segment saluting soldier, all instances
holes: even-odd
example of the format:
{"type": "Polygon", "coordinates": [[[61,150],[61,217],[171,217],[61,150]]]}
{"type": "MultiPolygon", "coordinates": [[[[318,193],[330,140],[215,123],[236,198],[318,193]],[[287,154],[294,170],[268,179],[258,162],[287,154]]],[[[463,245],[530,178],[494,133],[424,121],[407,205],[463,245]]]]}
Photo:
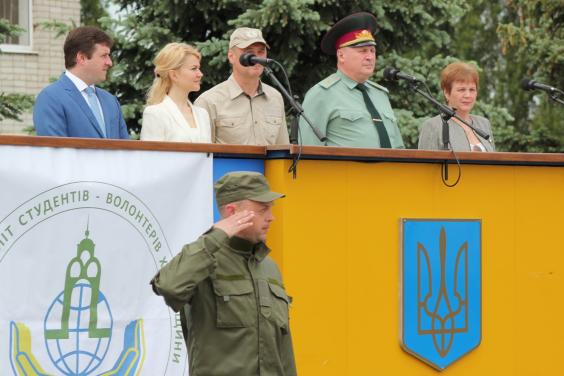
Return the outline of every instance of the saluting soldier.
{"type": "Polygon", "coordinates": [[[290,299],[286,293],[280,272],[276,264],[267,254],[271,251],[265,244],[267,232],[274,218],[272,214],[273,201],[285,195],[271,191],[264,175],[253,172],[234,172],[223,175],[214,186],[216,199],[222,219],[193,243],[184,246],[181,252],[162,268],[151,282],[154,292],[163,296],[166,303],[176,312],[181,311],[181,322],[188,351],[190,375],[207,376],[296,376],[296,370],[288,319],[288,310],[290,299]]]}
{"type": "MultiPolygon", "coordinates": [[[[376,19],[371,13],[362,12],[347,16],[335,24],[322,39],[321,48],[324,53],[337,56],[337,71],[311,88],[306,94],[303,105],[305,113],[315,126],[327,137],[326,146],[377,148],[405,148],[388,96],[388,89],[368,80],[374,72],[376,61],[376,44],[374,36],[376,28],[376,19]]],[[[323,145],[305,122],[301,119],[300,129],[303,145],[323,145]]]]}

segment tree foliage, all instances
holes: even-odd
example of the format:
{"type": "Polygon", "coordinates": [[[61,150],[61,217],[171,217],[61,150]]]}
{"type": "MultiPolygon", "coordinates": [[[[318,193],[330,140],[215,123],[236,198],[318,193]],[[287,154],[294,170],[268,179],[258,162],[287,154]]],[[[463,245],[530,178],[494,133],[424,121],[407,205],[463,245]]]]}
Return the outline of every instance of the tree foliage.
{"type": "MultiPolygon", "coordinates": [[[[545,74],[549,71],[556,73],[563,68],[550,63],[555,57],[548,58],[545,52],[557,47],[561,50],[564,40],[560,24],[560,34],[556,33],[551,34],[551,40],[527,32],[528,28],[523,23],[526,18],[518,1],[509,2],[505,0],[488,1],[484,0],[473,0],[471,4],[472,11],[465,15],[460,22],[464,26],[457,33],[453,47],[456,55],[463,59],[475,59],[482,69],[481,76],[480,98],[497,108],[504,108],[511,117],[505,124],[494,122],[496,141],[505,151],[558,152],[564,151],[564,141],[562,136],[564,115],[563,108],[548,100],[547,94],[523,91],[520,86],[524,77],[534,78],[541,82],[551,82],[553,86],[563,87],[560,73],[560,81],[553,79],[554,74],[545,74]],[[530,44],[540,44],[544,47],[531,49],[530,44]]],[[[554,1],[551,9],[538,9],[538,16],[550,18],[556,16],[559,8],[561,23],[563,6],[558,7],[554,1]]],[[[554,28],[554,22],[549,25],[541,21],[549,29],[554,28]]],[[[491,118],[489,109],[483,113],[491,118]]]]}
{"type": "MultiPolygon", "coordinates": [[[[515,0],[507,4],[507,17],[500,22],[497,30],[500,37],[502,51],[506,54],[508,67],[513,61],[519,61],[520,77],[515,77],[514,85],[518,83],[521,77],[530,77],[540,82],[546,82],[556,87],[564,89],[564,5],[563,1],[537,0],[515,0]],[[514,56],[515,60],[509,58],[514,56]]],[[[519,114],[515,124],[519,134],[515,147],[532,151],[547,151],[564,152],[564,107],[550,101],[549,96],[545,93],[521,93],[520,100],[512,109],[519,114]]]]}
{"type": "MultiPolygon", "coordinates": [[[[390,89],[390,95],[407,147],[416,147],[419,126],[425,118],[436,115],[436,111],[427,101],[413,93],[402,83],[381,82],[383,67],[393,66],[424,78],[433,96],[443,99],[438,83],[438,75],[445,65],[460,58],[476,62],[480,66],[484,81],[475,113],[487,115],[493,125],[499,150],[527,150],[528,139],[520,141],[514,137],[527,114],[513,112],[517,104],[530,103],[530,96],[506,81],[492,79],[508,60],[500,53],[505,46],[508,59],[516,54],[496,34],[499,22],[494,11],[506,12],[509,21],[513,12],[503,0],[494,1],[491,5],[481,0],[469,2],[462,0],[399,0],[388,2],[377,0],[356,0],[352,1],[332,0],[212,0],[205,2],[193,0],[113,0],[121,7],[122,19],[102,18],[101,23],[108,30],[114,30],[116,43],[112,76],[108,83],[109,89],[119,97],[129,126],[138,130],[146,92],[153,79],[153,67],[152,60],[160,48],[171,41],[183,41],[196,45],[203,55],[202,68],[204,75],[203,91],[227,78],[231,69],[226,58],[230,32],[236,27],[245,26],[260,28],[271,47],[269,56],[281,62],[288,72],[293,91],[302,98],[308,88],[336,70],[335,59],[320,53],[320,40],[328,28],[338,20],[354,12],[367,11],[374,13],[378,21],[377,40],[378,63],[374,79],[390,89]],[[513,107],[503,99],[517,92],[522,99],[513,107]],[[487,48],[475,44],[473,39],[488,39],[487,48]],[[472,22],[470,27],[459,27],[462,21],[472,22]]],[[[527,134],[538,136],[533,126],[527,134]]],[[[541,128],[541,132],[545,137],[551,130],[541,128]]],[[[521,74],[516,69],[513,75],[521,74]]]]}
{"type": "Polygon", "coordinates": [[[13,37],[18,35],[25,30],[16,25],[12,24],[7,20],[2,18],[0,18],[0,44],[5,42],[9,37],[13,37]]]}
{"type": "MultiPolygon", "coordinates": [[[[0,91],[0,121],[6,119],[21,120],[20,117],[23,112],[31,108],[33,104],[33,99],[31,96],[22,94],[7,93],[0,91]]],[[[18,35],[24,30],[18,26],[12,24],[6,20],[0,18],[0,43],[4,43],[9,37],[18,35]]]]}
{"type": "Polygon", "coordinates": [[[99,20],[103,17],[107,17],[108,13],[105,7],[105,0],[81,0],[81,9],[80,22],[82,25],[95,26],[100,26],[99,20]]]}

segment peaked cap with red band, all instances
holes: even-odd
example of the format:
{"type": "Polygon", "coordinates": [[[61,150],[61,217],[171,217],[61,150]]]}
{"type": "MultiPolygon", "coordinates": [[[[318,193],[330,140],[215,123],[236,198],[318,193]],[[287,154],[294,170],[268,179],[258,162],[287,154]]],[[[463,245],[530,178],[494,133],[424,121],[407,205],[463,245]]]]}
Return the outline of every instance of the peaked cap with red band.
{"type": "Polygon", "coordinates": [[[376,18],[371,14],[367,12],[361,12],[347,16],[339,21],[326,33],[321,42],[321,48],[324,53],[330,55],[336,55],[336,50],[343,47],[355,47],[376,45],[374,35],[376,28],[376,18]]]}

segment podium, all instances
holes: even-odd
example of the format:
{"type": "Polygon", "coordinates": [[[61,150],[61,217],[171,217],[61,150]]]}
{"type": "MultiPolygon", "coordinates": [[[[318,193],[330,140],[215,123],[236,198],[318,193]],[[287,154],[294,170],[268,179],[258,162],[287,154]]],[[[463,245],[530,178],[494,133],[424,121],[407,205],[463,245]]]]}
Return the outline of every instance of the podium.
{"type": "Polygon", "coordinates": [[[127,152],[147,151],[185,153],[203,153],[213,155],[214,172],[247,169],[264,171],[273,190],[287,194],[274,205],[275,220],[269,234],[268,242],[284,276],[287,291],[293,298],[290,319],[298,370],[301,375],[436,375],[438,370],[422,355],[406,352],[403,335],[405,331],[403,269],[403,224],[406,219],[442,221],[474,220],[480,223],[480,275],[469,276],[479,281],[480,298],[478,315],[480,323],[478,344],[449,363],[442,373],[449,375],[497,374],[501,375],[564,374],[561,352],[564,345],[564,246],[561,234],[564,223],[564,154],[498,153],[458,153],[462,175],[456,187],[446,187],[441,180],[441,169],[447,160],[452,181],[458,173],[452,154],[444,151],[393,150],[284,146],[271,147],[98,140],[3,136],[0,140],[0,148],[8,146],[111,150],[127,152]],[[301,155],[295,179],[288,170],[297,154],[301,155]]]}
{"type": "MultiPolygon", "coordinates": [[[[359,150],[309,147],[303,149],[304,158],[298,165],[297,180],[288,173],[289,159],[266,160],[265,171],[275,190],[286,193],[287,197],[275,205],[277,220],[269,240],[281,264],[289,293],[295,297],[291,316],[299,371],[307,375],[435,375],[438,371],[401,349],[401,220],[405,218],[438,219],[476,219],[481,221],[481,323],[481,343],[473,350],[447,367],[443,374],[453,375],[499,374],[504,375],[564,374],[564,364],[558,360],[564,333],[562,296],[564,292],[564,245],[559,234],[564,224],[564,154],[459,153],[462,175],[460,182],[453,188],[446,187],[441,180],[442,162],[451,158],[449,152],[398,150],[359,150]]],[[[456,178],[457,170],[450,159],[450,179],[456,178]]],[[[297,147],[292,147],[291,155],[297,152],[297,147]]]]}

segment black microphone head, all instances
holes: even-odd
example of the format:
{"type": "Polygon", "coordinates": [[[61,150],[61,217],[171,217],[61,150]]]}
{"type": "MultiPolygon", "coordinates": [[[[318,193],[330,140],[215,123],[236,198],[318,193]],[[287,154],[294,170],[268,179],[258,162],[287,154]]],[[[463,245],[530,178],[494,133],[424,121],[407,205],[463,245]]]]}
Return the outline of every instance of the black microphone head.
{"type": "Polygon", "coordinates": [[[521,82],[521,88],[525,90],[532,90],[535,88],[534,85],[535,81],[527,78],[524,78],[521,82]]]}
{"type": "Polygon", "coordinates": [[[385,79],[390,81],[395,80],[397,80],[397,73],[401,72],[400,71],[400,70],[393,67],[388,67],[384,69],[383,75],[385,79]]]}
{"type": "Polygon", "coordinates": [[[245,53],[241,55],[239,60],[242,66],[254,66],[256,63],[252,61],[252,58],[256,57],[256,55],[249,53],[245,53]]]}

